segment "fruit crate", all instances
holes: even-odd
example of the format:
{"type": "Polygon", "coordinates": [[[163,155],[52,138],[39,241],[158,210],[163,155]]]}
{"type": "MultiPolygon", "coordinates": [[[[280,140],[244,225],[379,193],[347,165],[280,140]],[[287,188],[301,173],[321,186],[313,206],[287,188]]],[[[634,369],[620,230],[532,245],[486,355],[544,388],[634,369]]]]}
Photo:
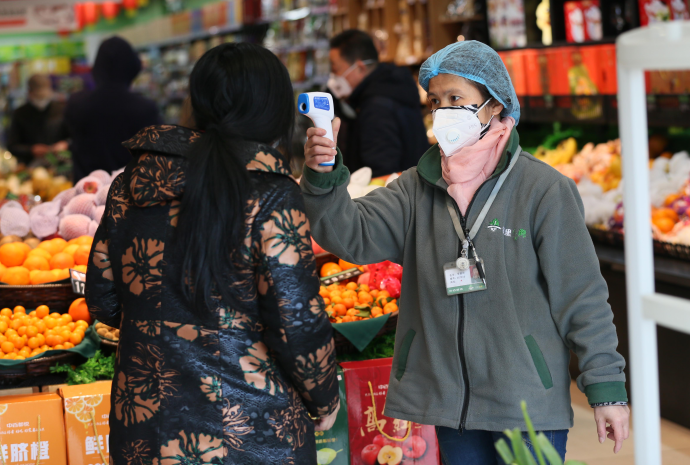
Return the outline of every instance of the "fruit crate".
{"type": "MultiPolygon", "coordinates": [[[[330,276],[322,278],[320,278],[321,284],[327,286],[331,284],[352,279],[362,274],[361,270],[357,268],[353,268],[330,276]]],[[[323,253],[316,255],[316,260],[317,270],[320,270],[325,263],[332,262],[337,263],[340,259],[332,253],[323,253]]]]}
{"type": "Polygon", "coordinates": [[[28,309],[34,309],[41,305],[47,305],[51,312],[63,313],[67,313],[72,302],[80,296],[73,292],[72,286],[69,280],[65,280],[54,283],[34,285],[10,285],[0,284],[0,300],[2,307],[13,308],[17,306],[22,306],[28,309]]]}

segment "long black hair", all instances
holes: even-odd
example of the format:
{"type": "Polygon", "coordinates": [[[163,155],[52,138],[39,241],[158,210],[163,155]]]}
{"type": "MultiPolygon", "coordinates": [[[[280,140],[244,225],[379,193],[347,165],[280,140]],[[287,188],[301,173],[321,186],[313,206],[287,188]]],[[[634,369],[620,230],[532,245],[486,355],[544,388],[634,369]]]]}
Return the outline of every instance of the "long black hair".
{"type": "Polygon", "coordinates": [[[278,144],[287,152],[290,147],[295,115],[294,95],[287,69],[275,55],[261,46],[247,43],[222,44],[206,52],[196,64],[190,76],[191,117],[197,130],[202,132],[201,137],[191,145],[188,155],[185,190],[181,203],[176,238],[183,254],[181,284],[185,295],[197,314],[201,315],[218,304],[213,297],[219,295],[229,302],[237,301],[231,291],[230,274],[246,236],[245,211],[251,189],[246,168],[248,143],[278,144]]]}

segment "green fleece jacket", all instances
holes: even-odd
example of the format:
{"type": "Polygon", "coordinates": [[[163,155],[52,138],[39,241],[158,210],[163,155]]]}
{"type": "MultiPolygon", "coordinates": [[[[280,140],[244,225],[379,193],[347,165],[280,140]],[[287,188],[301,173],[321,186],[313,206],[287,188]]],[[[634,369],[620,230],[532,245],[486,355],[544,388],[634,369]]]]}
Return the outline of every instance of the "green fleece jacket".
{"type": "MultiPolygon", "coordinates": [[[[390,260],[404,267],[394,359],[385,409],[386,416],[432,425],[492,431],[525,427],[519,403],[525,399],[537,430],[557,430],[573,427],[569,367],[570,349],[576,353],[582,373],[576,382],[591,403],[627,401],[623,357],[616,351],[618,342],[606,286],[584,219],[584,209],[574,182],[523,151],[495,200],[473,243],[484,261],[488,290],[457,296],[447,296],[442,266],[458,258],[461,246],[446,206],[447,186],[441,175],[441,158],[438,146],[432,147],[422,158],[418,166],[404,172],[395,182],[353,201],[347,193],[349,174],[339,154],[333,172],[322,175],[306,167],[301,184],[313,236],[322,247],[349,262],[364,264],[390,260]]],[[[495,174],[479,188],[463,219],[472,226],[502,172],[519,149],[519,136],[514,129],[495,174]]]]}

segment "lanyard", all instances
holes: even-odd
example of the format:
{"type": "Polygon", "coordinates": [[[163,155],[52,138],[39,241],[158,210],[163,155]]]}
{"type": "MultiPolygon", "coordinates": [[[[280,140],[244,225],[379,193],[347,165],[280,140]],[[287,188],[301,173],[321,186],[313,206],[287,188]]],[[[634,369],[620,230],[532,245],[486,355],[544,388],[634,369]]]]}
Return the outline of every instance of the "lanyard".
{"type": "MultiPolygon", "coordinates": [[[[475,237],[485,218],[507,177],[515,165],[519,157],[522,150],[519,145],[516,153],[508,167],[499,178],[490,195],[469,233],[469,243],[475,237]]],[[[452,201],[450,195],[446,195],[446,204],[453,223],[454,227],[459,238],[463,243],[467,241],[466,235],[452,201]]]]}

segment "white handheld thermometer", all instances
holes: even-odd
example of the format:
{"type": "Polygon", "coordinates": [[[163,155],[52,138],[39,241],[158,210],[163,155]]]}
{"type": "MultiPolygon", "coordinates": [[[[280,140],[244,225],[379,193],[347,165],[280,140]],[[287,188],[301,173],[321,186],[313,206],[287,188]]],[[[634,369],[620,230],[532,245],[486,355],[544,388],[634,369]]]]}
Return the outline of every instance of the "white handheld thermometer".
{"type": "MultiPolygon", "coordinates": [[[[332,128],[332,121],[334,118],[334,113],[332,96],[328,93],[320,92],[301,93],[298,98],[298,111],[312,120],[315,126],[326,130],[326,135],[324,136],[334,142],[332,128]]],[[[320,166],[333,166],[335,163],[335,157],[332,161],[326,162],[320,164],[320,166]]]]}

